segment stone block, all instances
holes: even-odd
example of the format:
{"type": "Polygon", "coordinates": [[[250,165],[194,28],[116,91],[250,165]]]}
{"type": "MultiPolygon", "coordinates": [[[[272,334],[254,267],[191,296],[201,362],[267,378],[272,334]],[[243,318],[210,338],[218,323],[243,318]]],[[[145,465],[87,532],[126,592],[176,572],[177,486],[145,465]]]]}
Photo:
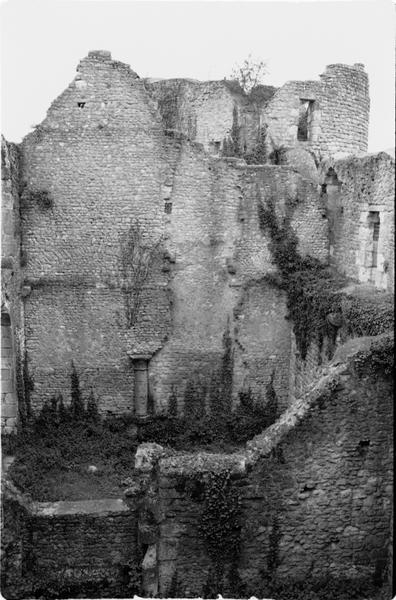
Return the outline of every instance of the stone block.
{"type": "Polygon", "coordinates": [[[5,381],[12,380],[13,376],[12,369],[10,368],[2,368],[1,371],[1,382],[4,383],[5,381]]]}
{"type": "Polygon", "coordinates": [[[158,444],[154,443],[144,443],[139,445],[136,452],[135,459],[135,470],[143,472],[148,472],[152,471],[155,465],[161,457],[165,455],[166,453],[165,449],[158,444]]]}
{"type": "Polygon", "coordinates": [[[14,382],[11,380],[5,380],[7,381],[2,381],[1,386],[2,393],[14,392],[14,382]]]}
{"type": "Polygon", "coordinates": [[[17,406],[16,402],[13,404],[2,404],[1,411],[2,417],[5,418],[15,418],[17,414],[17,406]]]}
{"type": "Polygon", "coordinates": [[[156,545],[152,544],[147,550],[143,560],[142,567],[142,573],[143,571],[142,580],[142,585],[144,593],[151,597],[155,597],[158,591],[157,557],[157,552],[156,545]]]}

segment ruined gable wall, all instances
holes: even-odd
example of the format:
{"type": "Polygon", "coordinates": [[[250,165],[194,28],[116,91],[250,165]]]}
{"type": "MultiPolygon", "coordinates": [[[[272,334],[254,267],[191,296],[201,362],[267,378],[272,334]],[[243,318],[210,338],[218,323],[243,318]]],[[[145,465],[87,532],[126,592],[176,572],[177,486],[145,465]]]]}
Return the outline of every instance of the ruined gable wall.
{"type": "Polygon", "coordinates": [[[327,66],[319,81],[291,81],[281,87],[263,110],[262,118],[268,124],[268,135],[273,141],[274,147],[284,146],[299,146],[314,151],[317,157],[340,154],[359,154],[367,152],[369,107],[368,82],[367,76],[362,65],[351,66],[336,64],[327,66]],[[307,141],[297,141],[297,131],[301,99],[315,101],[312,116],[311,133],[307,141]]]}
{"type": "Polygon", "coordinates": [[[331,258],[334,265],[348,276],[362,283],[372,282],[376,287],[393,291],[394,278],[394,161],[386,152],[360,158],[353,158],[340,160],[333,163],[338,185],[328,186],[327,203],[330,225],[331,258]],[[369,212],[379,212],[380,230],[377,253],[377,267],[371,272],[372,258],[371,254],[373,233],[369,221],[369,212]]]}
{"type": "MultiPolygon", "coordinates": [[[[391,512],[392,477],[391,438],[392,386],[389,380],[367,376],[362,382],[356,375],[352,366],[342,365],[334,385],[329,384],[330,394],[312,388],[310,393],[318,395],[305,415],[301,404],[291,407],[283,419],[248,444],[252,449],[262,447],[265,454],[247,476],[234,483],[241,495],[243,516],[242,549],[239,572],[244,581],[251,582],[262,570],[266,571],[270,552],[270,535],[276,518],[279,525],[279,565],[275,577],[300,579],[311,575],[324,578],[328,572],[337,577],[367,577],[370,582],[376,568],[381,561],[386,565],[391,512]],[[271,453],[271,438],[278,438],[278,444],[271,453]]],[[[199,529],[200,516],[204,506],[198,497],[192,498],[182,483],[184,477],[196,470],[198,475],[205,471],[205,457],[196,458],[179,456],[177,461],[163,460],[159,472],[159,495],[162,515],[158,553],[160,590],[165,595],[176,570],[184,592],[197,596],[201,594],[209,575],[210,563],[199,529]]],[[[243,471],[243,453],[229,456],[229,467],[224,456],[205,456],[214,469],[228,469],[234,473],[243,471]]]]}
{"type": "MultiPolygon", "coordinates": [[[[22,147],[24,184],[22,237],[27,259],[24,275],[33,290],[25,300],[26,345],[30,360],[29,368],[36,384],[32,399],[36,408],[57,391],[68,397],[70,386],[70,361],[74,360],[85,393],[92,387],[102,409],[118,412],[133,408],[133,373],[127,353],[129,342],[121,248],[131,224],[139,221],[144,243],[150,246],[160,239],[163,229],[163,187],[167,166],[163,156],[162,123],[145,91],[143,83],[124,65],[112,61],[108,55],[94,53],[80,63],[77,78],[53,104],[44,122],[24,140],[22,147]],[[49,191],[52,203],[51,207],[42,207],[32,200],[31,190],[49,191]]],[[[146,283],[152,285],[151,297],[157,297],[165,312],[169,310],[169,304],[165,298],[166,274],[162,273],[162,257],[159,251],[146,283]]],[[[162,323],[157,319],[151,325],[151,342],[157,348],[165,334],[162,323]]]]}
{"type": "Polygon", "coordinates": [[[1,345],[2,370],[1,383],[2,392],[1,403],[1,424],[3,432],[10,433],[16,425],[17,409],[17,391],[16,380],[18,364],[17,355],[21,356],[23,352],[23,317],[21,297],[21,269],[19,185],[19,154],[17,146],[8,142],[2,137],[1,147],[2,159],[2,198],[1,202],[2,242],[1,246],[2,260],[1,268],[2,284],[2,319],[1,328],[2,332],[1,345]]]}

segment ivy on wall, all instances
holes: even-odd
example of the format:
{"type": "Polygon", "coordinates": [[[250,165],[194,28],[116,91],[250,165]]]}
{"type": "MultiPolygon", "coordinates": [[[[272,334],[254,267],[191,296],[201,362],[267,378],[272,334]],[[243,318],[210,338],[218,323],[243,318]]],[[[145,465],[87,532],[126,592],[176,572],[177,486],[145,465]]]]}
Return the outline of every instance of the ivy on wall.
{"type": "Polygon", "coordinates": [[[354,296],[343,292],[343,288],[349,283],[348,279],[326,263],[308,255],[303,257],[298,250],[298,238],[290,225],[296,200],[286,200],[284,217],[277,217],[274,198],[269,198],[264,205],[258,191],[258,212],[260,229],[270,237],[269,248],[278,270],[277,274],[266,277],[267,281],[284,290],[287,297],[288,316],[292,322],[298,349],[305,360],[311,342],[315,340],[321,350],[324,340],[327,339],[328,358],[332,357],[338,330],[342,325],[349,335],[359,336],[364,335],[378,335],[390,329],[394,323],[393,300],[390,294],[378,293],[374,290],[364,296],[354,296]]]}
{"type": "Polygon", "coordinates": [[[207,376],[193,375],[188,381],[185,389],[183,403],[183,416],[178,415],[178,406],[176,389],[173,390],[169,399],[167,415],[152,416],[150,421],[139,426],[139,442],[155,442],[179,448],[190,448],[194,446],[215,446],[218,450],[244,443],[272,424],[278,418],[278,401],[274,386],[275,370],[266,388],[265,399],[259,398],[255,399],[250,389],[240,392],[238,406],[233,411],[233,370],[234,362],[232,341],[228,326],[223,337],[223,354],[220,366],[207,376]]]}
{"type": "Polygon", "coordinates": [[[298,239],[291,226],[291,217],[293,213],[294,206],[292,201],[286,202],[285,216],[281,219],[276,215],[275,199],[271,198],[265,203],[258,201],[258,212],[260,229],[270,237],[269,248],[279,273],[278,277],[266,277],[269,281],[282,289],[286,292],[289,317],[292,321],[298,350],[304,360],[311,343],[315,338],[321,347],[325,336],[331,341],[330,348],[334,345],[337,328],[328,317],[329,314],[337,315],[341,314],[341,298],[337,293],[346,282],[346,278],[333,270],[326,264],[310,256],[301,256],[298,250],[298,239]]]}
{"type": "Polygon", "coordinates": [[[142,229],[138,220],[132,222],[127,232],[122,236],[120,244],[120,256],[121,270],[123,279],[122,284],[122,288],[124,292],[127,327],[131,328],[136,322],[141,303],[141,297],[144,286],[148,279],[152,268],[157,257],[162,240],[160,239],[154,243],[150,244],[145,241],[142,229]]]}
{"type": "Polygon", "coordinates": [[[358,352],[354,359],[354,366],[359,377],[369,376],[376,377],[380,376],[391,379],[394,371],[394,337],[392,331],[375,339],[367,350],[358,352]]]}
{"type": "Polygon", "coordinates": [[[242,521],[241,502],[238,492],[232,485],[230,471],[223,471],[217,473],[211,472],[207,474],[204,487],[202,510],[198,526],[199,533],[203,541],[206,552],[211,561],[212,567],[206,585],[205,595],[210,596],[212,591],[216,594],[225,592],[225,586],[230,585],[232,578],[237,572],[240,554],[242,521]],[[228,582],[224,580],[228,577],[228,582]],[[226,570],[228,565],[228,574],[226,570]]]}

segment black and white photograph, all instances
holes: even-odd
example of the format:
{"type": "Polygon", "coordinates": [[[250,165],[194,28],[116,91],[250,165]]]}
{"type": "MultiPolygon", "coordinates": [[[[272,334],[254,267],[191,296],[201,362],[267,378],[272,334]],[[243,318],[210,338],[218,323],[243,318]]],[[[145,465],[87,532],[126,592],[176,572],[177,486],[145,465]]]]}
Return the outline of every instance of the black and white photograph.
{"type": "Polygon", "coordinates": [[[393,569],[393,427],[395,130],[395,4],[389,0],[255,0],[4,0],[0,2],[1,60],[1,597],[7,600],[110,599],[390,600],[396,598],[393,569]]]}

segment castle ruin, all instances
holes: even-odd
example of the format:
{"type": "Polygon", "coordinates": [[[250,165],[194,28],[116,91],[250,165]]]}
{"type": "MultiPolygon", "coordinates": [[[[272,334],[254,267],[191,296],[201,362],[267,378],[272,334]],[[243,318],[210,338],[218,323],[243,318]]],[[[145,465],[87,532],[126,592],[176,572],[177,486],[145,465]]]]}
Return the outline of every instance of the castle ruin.
{"type": "MultiPolygon", "coordinates": [[[[272,378],[281,409],[284,463],[272,455],[265,477],[261,458],[278,445],[278,428],[234,459],[232,470],[242,472],[249,463],[253,469],[245,483],[248,523],[260,522],[261,529],[244,547],[243,577],[248,578],[259,569],[260,547],[265,546],[272,517],[278,509],[284,514],[282,552],[286,557],[280,569],[303,575],[311,557],[317,569],[365,571],[389,540],[391,466],[389,418],[391,403],[387,381],[367,382],[356,406],[356,378],[344,356],[342,369],[329,363],[327,347],[314,342],[302,357],[289,319],[286,293],[271,283],[278,270],[268,234],[260,226],[259,209],[272,201],[279,222],[286,220],[298,240],[299,253],[331,266],[350,281],[345,294],[358,299],[362,289],[372,297],[391,293],[394,285],[394,161],[387,153],[367,154],[369,96],[367,75],[363,65],[329,65],[317,81],[290,81],[280,88],[261,86],[247,96],[234,82],[142,79],[127,65],[113,60],[109,52],[92,51],[78,64],[76,77],[50,107],[44,120],[17,145],[2,140],[2,278],[2,429],[7,433],[13,431],[27,392],[23,374],[29,373],[29,408],[35,413],[56,394],[70,397],[70,365],[73,360],[84,394],[93,389],[101,414],[133,413],[140,418],[166,412],[173,392],[182,414],[184,389],[192,377],[209,377],[224,355],[224,334],[230,336],[233,352],[233,399],[236,406],[240,393],[250,388],[256,398],[272,378]],[[320,369],[328,369],[323,377],[338,379],[331,404],[318,409],[311,385],[318,385],[320,369]],[[351,456],[362,440],[370,439],[370,454],[363,466],[361,454],[351,456]],[[302,415],[304,434],[296,436],[297,414],[302,415]],[[331,469],[350,463],[342,478],[331,469]]],[[[156,547],[154,584],[149,576],[146,592],[165,594],[177,566],[193,594],[201,594],[199,549],[194,540],[183,538],[183,493],[174,493],[175,474],[203,468],[182,459],[163,459],[158,484],[164,514],[156,547]]],[[[333,319],[338,349],[360,337],[344,320],[333,319]]],[[[42,562],[50,560],[42,541],[42,562]]]]}

